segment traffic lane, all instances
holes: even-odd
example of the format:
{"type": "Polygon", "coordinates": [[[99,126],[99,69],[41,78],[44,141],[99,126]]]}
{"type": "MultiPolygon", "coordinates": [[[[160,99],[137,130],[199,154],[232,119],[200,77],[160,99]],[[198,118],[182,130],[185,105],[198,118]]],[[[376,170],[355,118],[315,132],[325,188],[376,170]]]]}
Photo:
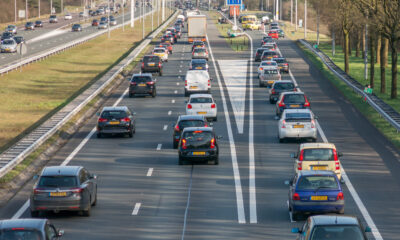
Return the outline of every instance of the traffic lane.
{"type": "Polygon", "coordinates": [[[306,58],[299,48],[292,42],[286,40],[281,42],[281,50],[290,60],[297,63],[291,65],[291,69],[295,74],[302,89],[312,97],[312,108],[319,118],[319,122],[324,129],[327,137],[331,142],[335,143],[339,150],[343,152],[342,163],[351,181],[382,235],[384,239],[391,239],[399,233],[399,229],[395,228],[395,220],[399,220],[400,214],[396,211],[399,198],[398,164],[394,162],[398,153],[386,139],[347,101],[345,101],[343,96],[306,58]],[[373,181],[366,181],[367,178],[373,176],[373,181]],[[387,152],[388,147],[392,150],[387,152]]]}

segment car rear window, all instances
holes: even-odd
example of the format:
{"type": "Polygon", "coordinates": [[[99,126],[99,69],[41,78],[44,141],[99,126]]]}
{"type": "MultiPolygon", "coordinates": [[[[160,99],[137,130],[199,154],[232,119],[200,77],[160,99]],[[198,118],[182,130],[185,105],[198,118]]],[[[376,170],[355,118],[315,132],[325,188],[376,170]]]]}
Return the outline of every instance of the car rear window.
{"type": "Polygon", "coordinates": [[[263,56],[269,56],[276,55],[278,54],[274,51],[264,51],[263,56]]]}
{"type": "Polygon", "coordinates": [[[276,90],[287,90],[294,89],[294,84],[292,83],[281,83],[277,82],[274,86],[273,88],[276,90]]]}
{"type": "Polygon", "coordinates": [[[146,56],[143,58],[143,62],[157,62],[159,61],[159,57],[157,56],[146,56]]]}
{"type": "Polygon", "coordinates": [[[278,63],[284,63],[287,61],[285,59],[281,59],[277,58],[272,60],[276,61],[278,63]]]}
{"type": "Polygon", "coordinates": [[[12,40],[4,40],[3,43],[4,44],[10,45],[8,44],[14,44],[14,41],[12,40]]]}
{"type": "Polygon", "coordinates": [[[101,114],[101,118],[112,119],[119,119],[127,117],[127,116],[126,112],[122,111],[105,111],[101,114]]]}
{"type": "Polygon", "coordinates": [[[335,226],[317,226],[313,228],[313,231],[311,235],[311,240],[326,239],[338,239],[345,240],[349,239],[354,240],[364,240],[364,238],[359,226],[354,226],[356,225],[351,226],[347,225],[348,226],[333,225],[335,226]]]}
{"type": "Polygon", "coordinates": [[[133,82],[139,83],[146,82],[150,82],[153,80],[149,77],[145,76],[136,76],[130,81],[133,82]]]}
{"type": "Polygon", "coordinates": [[[183,136],[183,137],[187,142],[189,146],[190,144],[191,143],[205,143],[210,142],[213,137],[213,133],[209,131],[191,131],[189,132],[185,132],[183,136]]]}
{"type": "Polygon", "coordinates": [[[288,94],[284,96],[284,103],[293,103],[304,104],[305,102],[304,95],[300,94],[288,94]]]}
{"type": "Polygon", "coordinates": [[[192,67],[205,67],[205,63],[199,62],[194,62],[193,64],[192,62],[192,67]]]}
{"type": "Polygon", "coordinates": [[[156,53],[163,53],[166,51],[162,49],[154,49],[153,51],[156,53]]]}
{"type": "Polygon", "coordinates": [[[179,122],[179,125],[178,123],[180,129],[183,129],[187,127],[204,127],[205,125],[205,123],[201,120],[183,120],[179,122]]]}
{"type": "Polygon", "coordinates": [[[205,49],[201,48],[197,48],[193,51],[197,53],[201,52],[205,52],[205,49]]]}
{"type": "Polygon", "coordinates": [[[274,60],[274,62],[262,62],[262,66],[277,66],[277,64],[274,60]]]}
{"type": "Polygon", "coordinates": [[[190,103],[210,103],[214,102],[212,100],[212,98],[204,97],[201,97],[197,98],[191,98],[190,103]]]}
{"type": "Polygon", "coordinates": [[[334,160],[334,157],[333,150],[329,148],[316,148],[314,149],[303,149],[303,161],[313,161],[317,160],[320,161],[329,161],[334,160]]]}
{"type": "Polygon", "coordinates": [[[76,176],[41,176],[38,185],[40,187],[76,187],[77,185],[77,180],[76,176]]]}
{"type": "Polygon", "coordinates": [[[338,184],[335,177],[333,176],[316,175],[314,176],[302,176],[299,180],[296,187],[297,190],[337,190],[338,188],[338,184]]]}
{"type": "Polygon", "coordinates": [[[27,240],[41,240],[43,239],[39,231],[35,230],[25,229],[5,229],[1,231],[0,232],[0,240],[10,240],[14,239],[27,240]]]}
{"type": "Polygon", "coordinates": [[[311,121],[311,114],[309,113],[286,113],[285,116],[285,120],[288,121],[301,121],[299,120],[306,121],[311,121]]]}

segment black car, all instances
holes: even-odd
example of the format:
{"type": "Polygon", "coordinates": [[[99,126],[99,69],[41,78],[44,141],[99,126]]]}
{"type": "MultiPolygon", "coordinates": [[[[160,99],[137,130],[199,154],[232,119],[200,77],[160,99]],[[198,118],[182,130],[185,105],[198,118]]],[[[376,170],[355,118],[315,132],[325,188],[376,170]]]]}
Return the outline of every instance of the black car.
{"type": "Polygon", "coordinates": [[[23,37],[24,36],[15,36],[14,39],[17,44],[25,43],[25,41],[23,37]]]}
{"type": "Polygon", "coordinates": [[[282,113],[285,109],[300,109],[311,108],[310,103],[306,96],[303,92],[284,92],[280,94],[280,98],[279,99],[276,103],[276,115],[280,117],[282,113]]]}
{"type": "Polygon", "coordinates": [[[273,38],[270,36],[264,36],[262,40],[261,45],[263,45],[267,43],[274,43],[275,42],[273,38]]]}
{"type": "Polygon", "coordinates": [[[182,131],[187,127],[206,127],[211,126],[211,124],[207,122],[206,116],[202,115],[180,115],[177,121],[174,125],[173,140],[173,147],[175,150],[178,146],[180,139],[182,131]]]}
{"type": "Polygon", "coordinates": [[[192,53],[194,49],[197,48],[204,48],[206,47],[204,42],[200,41],[194,41],[192,45],[192,51],[191,49],[192,53]]]}
{"type": "Polygon", "coordinates": [[[39,217],[41,211],[52,211],[56,212],[63,211],[79,211],[85,216],[90,216],[91,207],[96,205],[97,201],[97,176],[90,173],[88,170],[81,166],[52,166],[44,168],[39,176],[36,176],[37,180],[30,195],[30,209],[32,217],[39,217]]]}
{"type": "Polygon", "coordinates": [[[129,93],[129,97],[133,97],[137,94],[148,94],[152,96],[154,98],[156,95],[156,80],[152,78],[152,74],[148,73],[144,73],[140,74],[134,74],[131,79],[130,82],[129,93]]]}
{"type": "Polygon", "coordinates": [[[286,59],[286,58],[281,57],[279,58],[273,58],[272,60],[276,62],[278,65],[278,67],[281,73],[282,72],[289,73],[289,64],[286,59]]]}
{"type": "Polygon", "coordinates": [[[3,32],[2,36],[1,37],[1,41],[5,40],[6,39],[12,39],[14,36],[14,34],[10,32],[3,32]]]}
{"type": "Polygon", "coordinates": [[[28,218],[24,219],[9,219],[0,221],[0,239],[9,240],[16,240],[21,239],[28,240],[43,240],[47,239],[56,240],[60,239],[64,232],[63,230],[57,230],[55,226],[47,219],[31,219],[28,218]]]}
{"type": "Polygon", "coordinates": [[[192,59],[189,67],[189,70],[204,70],[208,71],[209,66],[208,68],[207,60],[205,59],[192,59]]]}
{"type": "Polygon", "coordinates": [[[276,103],[281,93],[286,92],[290,92],[297,91],[296,86],[291,80],[282,80],[280,81],[275,81],[270,90],[269,99],[269,100],[271,104],[276,103]]]}
{"type": "Polygon", "coordinates": [[[148,56],[144,56],[142,60],[141,69],[142,73],[153,72],[158,72],[160,77],[161,75],[162,77],[162,67],[163,67],[161,58],[159,56],[153,55],[146,55],[148,56]]]}
{"type": "Polygon", "coordinates": [[[35,21],[35,27],[43,27],[43,22],[39,20],[35,21]]]}
{"type": "Polygon", "coordinates": [[[100,138],[105,134],[128,134],[129,137],[132,137],[136,130],[134,113],[133,113],[125,106],[120,106],[118,107],[104,107],[102,111],[99,115],[97,126],[97,137],[100,138]]]}
{"type": "Polygon", "coordinates": [[[181,165],[186,161],[197,161],[195,162],[204,161],[213,161],[215,165],[219,164],[219,157],[218,159],[219,152],[217,138],[213,132],[213,128],[209,127],[187,127],[182,132],[178,147],[179,165],[181,165]]]}
{"type": "Polygon", "coordinates": [[[75,24],[72,26],[72,30],[73,32],[78,31],[78,32],[82,31],[82,28],[80,24],[75,24]]]}

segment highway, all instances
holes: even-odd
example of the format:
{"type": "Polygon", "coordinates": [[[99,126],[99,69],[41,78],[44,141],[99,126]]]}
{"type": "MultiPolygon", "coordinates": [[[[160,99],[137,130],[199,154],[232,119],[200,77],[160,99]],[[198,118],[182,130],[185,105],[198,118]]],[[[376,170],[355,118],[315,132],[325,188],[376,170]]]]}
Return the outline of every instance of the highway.
{"type": "MultiPolygon", "coordinates": [[[[93,116],[54,157],[47,165],[82,165],[99,176],[98,203],[92,210],[91,217],[83,217],[73,213],[46,214],[57,227],[65,230],[64,239],[294,239],[295,235],[290,233],[291,227],[300,227],[305,221],[291,222],[287,206],[288,188],[284,183],[293,174],[293,160],[289,155],[298,148],[298,142],[279,143],[277,137],[277,121],[275,117],[275,106],[268,103],[268,89],[258,87],[257,74],[258,63],[252,62],[250,49],[239,54],[234,52],[220,35],[213,22],[208,20],[209,51],[213,54],[209,62],[213,96],[218,105],[218,120],[213,126],[217,135],[221,135],[219,166],[198,164],[179,166],[177,151],[172,148],[172,126],[178,116],[185,113],[184,79],[191,57],[189,45],[185,34],[174,46],[174,52],[164,66],[163,77],[155,76],[157,81],[157,98],[146,97],[128,98],[126,94],[127,83],[118,87],[105,105],[125,105],[137,113],[136,133],[133,138],[110,137],[98,139],[94,133],[97,117],[93,116]]],[[[345,155],[340,159],[349,179],[344,186],[346,205],[344,214],[357,215],[364,224],[372,220],[378,231],[368,235],[369,239],[398,239],[400,215],[398,204],[400,200],[400,176],[399,151],[375,129],[308,60],[294,42],[284,39],[278,41],[279,50],[289,61],[294,80],[311,99],[312,110],[318,116],[319,128],[318,141],[331,141],[345,155]]],[[[0,208],[0,218],[30,217],[30,212],[22,207],[27,200],[33,184],[32,180],[5,205],[0,208]]],[[[254,50],[259,46],[262,36],[262,32],[250,32],[254,50]]],[[[288,74],[283,79],[293,79],[288,74]]]]}

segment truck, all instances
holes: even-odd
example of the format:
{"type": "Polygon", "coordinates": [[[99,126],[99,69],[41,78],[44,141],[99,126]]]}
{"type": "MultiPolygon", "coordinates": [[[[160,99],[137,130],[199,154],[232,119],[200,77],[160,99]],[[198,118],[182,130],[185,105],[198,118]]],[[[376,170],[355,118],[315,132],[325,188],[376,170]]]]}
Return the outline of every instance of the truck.
{"type": "Polygon", "coordinates": [[[229,9],[229,17],[230,19],[234,18],[235,13],[236,14],[236,18],[238,18],[240,13],[240,6],[238,5],[234,5],[236,6],[230,6],[229,9]]]}
{"type": "Polygon", "coordinates": [[[189,15],[187,20],[188,24],[188,39],[189,43],[191,43],[196,40],[205,42],[206,41],[207,27],[207,20],[205,15],[189,15]]]}

